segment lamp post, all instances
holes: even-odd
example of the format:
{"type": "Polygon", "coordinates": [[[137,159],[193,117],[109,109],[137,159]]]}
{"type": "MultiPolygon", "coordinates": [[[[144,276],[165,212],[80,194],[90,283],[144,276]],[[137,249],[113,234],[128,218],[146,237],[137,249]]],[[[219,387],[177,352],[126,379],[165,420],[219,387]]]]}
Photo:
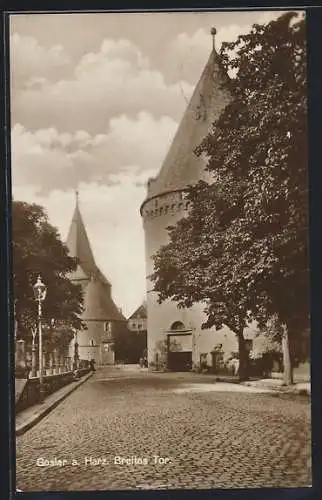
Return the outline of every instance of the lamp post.
{"type": "Polygon", "coordinates": [[[33,287],[35,298],[38,304],[38,324],[39,346],[39,378],[40,392],[39,394],[40,398],[40,402],[43,402],[44,396],[43,373],[43,357],[42,334],[42,303],[46,297],[47,288],[42,281],[40,276],[38,276],[36,284],[33,287]]]}

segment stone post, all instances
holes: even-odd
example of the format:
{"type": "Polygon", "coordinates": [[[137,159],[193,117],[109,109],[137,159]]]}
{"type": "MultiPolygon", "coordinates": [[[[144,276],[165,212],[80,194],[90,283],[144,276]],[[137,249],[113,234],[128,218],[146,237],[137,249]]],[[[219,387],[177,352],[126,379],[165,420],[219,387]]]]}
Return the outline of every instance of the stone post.
{"type": "Polygon", "coordinates": [[[24,363],[25,359],[25,341],[21,339],[16,342],[16,364],[19,365],[19,363],[24,363]]]}
{"type": "Polygon", "coordinates": [[[78,344],[79,343],[75,342],[74,347],[74,369],[78,369],[79,367],[79,359],[78,344]]]}
{"type": "Polygon", "coordinates": [[[57,349],[54,349],[54,361],[55,365],[54,369],[54,373],[57,374],[59,373],[59,358],[57,349]]]}
{"type": "Polygon", "coordinates": [[[31,377],[36,377],[37,375],[37,349],[35,344],[33,342],[32,347],[32,359],[31,364],[32,362],[31,369],[31,377]]]}
{"type": "Polygon", "coordinates": [[[16,373],[15,374],[16,378],[25,378],[26,369],[25,348],[25,341],[21,339],[16,342],[15,364],[15,369],[16,373]]]}
{"type": "Polygon", "coordinates": [[[53,373],[53,364],[54,366],[53,354],[51,351],[49,354],[49,374],[52,375],[53,373]]]}
{"type": "Polygon", "coordinates": [[[63,373],[64,371],[64,357],[61,355],[60,354],[59,361],[59,373],[63,373]]]}
{"type": "Polygon", "coordinates": [[[46,375],[47,375],[47,359],[46,352],[43,352],[43,357],[42,355],[43,363],[42,361],[43,365],[43,374],[46,375]]]}

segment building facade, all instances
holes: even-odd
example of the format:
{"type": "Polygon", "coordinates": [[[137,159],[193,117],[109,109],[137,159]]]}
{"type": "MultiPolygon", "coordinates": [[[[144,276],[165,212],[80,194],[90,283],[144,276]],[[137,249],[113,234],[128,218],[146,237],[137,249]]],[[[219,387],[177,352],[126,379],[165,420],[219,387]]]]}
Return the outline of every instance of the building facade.
{"type": "MultiPolygon", "coordinates": [[[[205,158],[196,156],[194,151],[208,134],[213,124],[232,98],[223,86],[229,77],[223,70],[219,56],[216,52],[213,44],[213,49],[180,123],[172,143],[157,177],[148,181],[146,198],[142,204],[140,211],[143,221],[145,236],[147,303],[147,317],[148,363],[151,368],[165,366],[171,370],[184,370],[199,366],[202,360],[207,359],[208,364],[212,362],[214,353],[219,345],[223,352],[238,352],[237,337],[225,326],[219,331],[212,329],[202,330],[201,325],[206,321],[202,304],[195,304],[191,309],[178,309],[176,303],[168,300],[159,305],[158,295],[154,290],[150,277],[154,271],[152,257],[161,246],[169,242],[167,227],[173,225],[181,218],[188,214],[189,208],[186,198],[186,189],[200,180],[211,181],[210,174],[205,171],[205,158]]],[[[251,326],[245,336],[253,337],[253,330],[251,326]]]]}
{"type": "Polygon", "coordinates": [[[144,302],[141,306],[137,308],[133,314],[128,318],[128,327],[130,331],[137,332],[146,332],[147,330],[147,305],[145,301],[144,302]]]}
{"type": "Polygon", "coordinates": [[[94,359],[97,365],[115,364],[114,342],[115,334],[126,325],[126,320],[121,311],[115,304],[112,297],[112,286],[96,265],[94,257],[79,207],[78,193],[76,191],[76,204],[69,231],[66,244],[72,257],[77,258],[78,264],[76,271],[71,276],[71,280],[82,287],[84,300],[82,318],[85,328],[75,333],[75,337],[70,346],[70,356],[74,355],[75,345],[77,343],[79,358],[85,360],[94,359]]]}

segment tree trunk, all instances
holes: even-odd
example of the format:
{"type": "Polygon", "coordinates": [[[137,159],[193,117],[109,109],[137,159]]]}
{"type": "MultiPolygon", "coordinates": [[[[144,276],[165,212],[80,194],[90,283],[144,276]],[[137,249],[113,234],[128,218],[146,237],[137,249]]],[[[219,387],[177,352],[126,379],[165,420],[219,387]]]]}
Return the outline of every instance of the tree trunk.
{"type": "Polygon", "coordinates": [[[287,385],[291,385],[294,383],[293,380],[293,369],[290,348],[289,334],[288,329],[286,324],[281,325],[283,329],[282,344],[283,359],[284,369],[284,383],[287,385]]]}
{"type": "Polygon", "coordinates": [[[241,333],[238,333],[238,337],[239,359],[239,368],[238,372],[239,376],[239,380],[248,380],[248,353],[246,349],[245,340],[243,334],[243,332],[239,332],[241,333]]]}

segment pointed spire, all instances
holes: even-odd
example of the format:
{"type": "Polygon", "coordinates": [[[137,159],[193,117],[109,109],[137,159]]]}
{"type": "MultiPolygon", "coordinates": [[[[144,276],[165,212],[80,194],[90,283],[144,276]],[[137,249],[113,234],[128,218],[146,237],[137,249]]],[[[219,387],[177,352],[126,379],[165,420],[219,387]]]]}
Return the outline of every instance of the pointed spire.
{"type": "Polygon", "coordinates": [[[96,273],[96,266],[94,257],[79,207],[79,194],[77,189],[75,192],[75,208],[66,243],[72,257],[76,257],[79,261],[80,266],[83,272],[88,276],[96,273]]]}
{"type": "Polygon", "coordinates": [[[217,31],[215,27],[213,27],[211,28],[211,32],[213,43],[213,50],[215,50],[215,37],[217,33],[217,31]]]}
{"type": "Polygon", "coordinates": [[[205,162],[203,158],[196,156],[195,150],[207,135],[225,107],[231,100],[231,96],[225,85],[229,79],[221,64],[220,58],[215,49],[215,38],[217,30],[212,27],[211,32],[213,43],[213,48],[203,72],[195,88],[189,103],[184,113],[159,173],[155,180],[148,185],[148,194],[147,199],[168,192],[184,189],[202,179],[207,181],[211,175],[205,171],[205,162]]]}

